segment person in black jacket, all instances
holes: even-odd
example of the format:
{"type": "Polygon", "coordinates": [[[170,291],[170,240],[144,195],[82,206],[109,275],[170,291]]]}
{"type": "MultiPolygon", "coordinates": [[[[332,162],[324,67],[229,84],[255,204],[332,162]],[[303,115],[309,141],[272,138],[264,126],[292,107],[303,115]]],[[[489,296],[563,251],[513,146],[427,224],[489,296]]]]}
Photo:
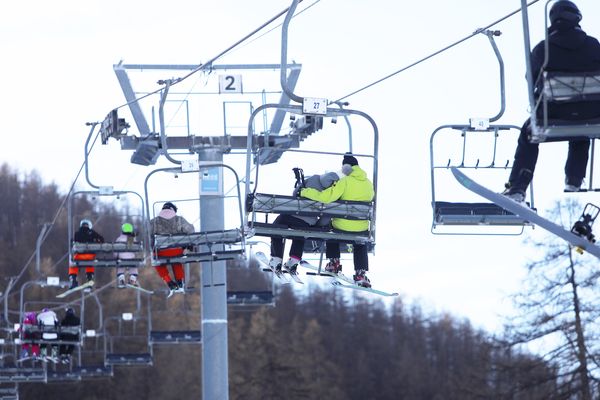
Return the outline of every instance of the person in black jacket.
{"type": "MultiPolygon", "coordinates": [[[[544,69],[545,52],[545,40],[535,46],[531,54],[532,74],[535,84],[535,95],[537,99],[541,89],[542,75],[544,71],[576,72],[585,72],[600,71],[600,44],[597,39],[587,35],[581,28],[579,24],[582,18],[581,12],[573,2],[566,0],[559,0],[554,3],[549,14],[551,25],[548,30],[548,37],[549,45],[548,62],[544,69]]],[[[526,190],[532,180],[538,156],[538,144],[529,142],[531,128],[529,118],[521,129],[514,161],[508,183],[503,194],[517,201],[524,201],[526,190]]],[[[586,174],[590,139],[576,139],[569,141],[569,147],[567,159],[565,166],[565,191],[578,191],[586,174]]],[[[597,103],[581,102],[569,107],[549,108],[549,116],[556,119],[573,120],[580,120],[600,117],[600,108],[597,103]]]]}
{"type": "MultiPolygon", "coordinates": [[[[80,220],[80,228],[74,235],[73,241],[77,243],[104,243],[104,237],[92,229],[92,222],[87,219],[80,220]]],[[[79,267],[75,265],[69,265],[69,272],[70,290],[78,286],[77,275],[78,275],[79,267]]],[[[76,253],[73,257],[74,260],[79,261],[89,261],[94,260],[96,255],[93,253],[76,253]]],[[[87,280],[93,282],[94,276],[94,269],[93,265],[85,266],[87,280]]]]}
{"type": "MultiPolygon", "coordinates": [[[[60,324],[60,332],[59,341],[71,341],[75,342],[79,340],[79,334],[69,331],[63,328],[74,327],[79,327],[81,324],[80,318],[76,316],[75,312],[73,308],[67,308],[65,315],[60,324]]],[[[61,344],[59,350],[60,360],[64,363],[68,363],[75,346],[72,344],[61,344]]]]}

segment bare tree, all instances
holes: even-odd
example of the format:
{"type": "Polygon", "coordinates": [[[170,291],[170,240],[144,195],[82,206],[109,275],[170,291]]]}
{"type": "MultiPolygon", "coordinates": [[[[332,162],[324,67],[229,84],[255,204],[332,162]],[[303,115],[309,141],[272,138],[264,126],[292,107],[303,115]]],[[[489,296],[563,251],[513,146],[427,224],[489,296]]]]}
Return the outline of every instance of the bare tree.
{"type": "MultiPolygon", "coordinates": [[[[515,303],[520,311],[519,315],[511,320],[508,327],[511,345],[526,345],[539,347],[545,360],[557,368],[557,398],[590,400],[598,395],[597,385],[593,384],[600,374],[597,361],[599,344],[597,334],[600,323],[600,312],[597,308],[598,298],[595,288],[599,275],[598,260],[588,254],[582,254],[566,242],[553,235],[546,235],[543,241],[532,241],[534,248],[539,251],[541,258],[526,265],[528,270],[523,292],[515,296],[515,303]]],[[[556,203],[550,214],[552,218],[568,230],[580,216],[583,206],[574,199],[556,203]]]]}

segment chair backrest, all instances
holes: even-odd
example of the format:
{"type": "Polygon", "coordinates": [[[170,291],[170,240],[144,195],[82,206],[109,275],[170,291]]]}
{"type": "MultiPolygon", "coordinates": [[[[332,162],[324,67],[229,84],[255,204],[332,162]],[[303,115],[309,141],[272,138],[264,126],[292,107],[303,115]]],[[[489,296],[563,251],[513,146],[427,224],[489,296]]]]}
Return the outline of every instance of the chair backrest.
{"type": "Polygon", "coordinates": [[[575,102],[595,100],[600,99],[600,71],[588,72],[549,72],[544,72],[543,91],[543,95],[546,101],[557,102],[575,102]]]}

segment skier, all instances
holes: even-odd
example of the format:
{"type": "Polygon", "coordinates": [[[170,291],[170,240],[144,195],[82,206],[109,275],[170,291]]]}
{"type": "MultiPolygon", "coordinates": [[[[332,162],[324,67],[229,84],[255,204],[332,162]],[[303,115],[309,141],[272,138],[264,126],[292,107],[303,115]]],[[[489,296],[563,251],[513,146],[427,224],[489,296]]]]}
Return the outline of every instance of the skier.
{"type": "MultiPolygon", "coordinates": [[[[37,314],[37,322],[39,327],[42,332],[41,339],[45,341],[53,341],[58,339],[58,335],[57,331],[58,327],[58,321],[56,313],[52,310],[47,309],[49,308],[44,308],[41,313],[37,314]]],[[[58,352],[56,346],[51,346],[51,358],[55,360],[58,352]]],[[[42,358],[45,358],[47,355],[47,350],[48,344],[43,344],[41,351],[42,358]]]]}
{"type": "MultiPolygon", "coordinates": [[[[33,340],[41,338],[38,332],[32,332],[37,325],[37,320],[35,312],[26,312],[21,329],[23,335],[23,339],[28,340],[33,340]]],[[[35,360],[40,354],[40,345],[36,343],[25,343],[22,345],[21,356],[22,359],[30,357],[29,351],[31,351],[31,355],[35,360]]]]}
{"type": "MultiPolygon", "coordinates": [[[[139,286],[138,279],[138,268],[133,264],[129,266],[127,264],[127,260],[131,260],[136,258],[136,254],[133,252],[116,252],[114,256],[126,266],[119,266],[117,269],[117,288],[126,288],[126,282],[133,286],[139,286]],[[128,275],[128,279],[126,280],[126,272],[128,275]]],[[[116,243],[125,243],[128,245],[134,244],[135,236],[133,225],[130,223],[124,223],[121,227],[121,233],[115,240],[116,243]]]]}
{"type": "MultiPolygon", "coordinates": [[[[177,211],[177,207],[171,202],[166,202],[157,217],[153,218],[150,222],[150,227],[152,236],[159,234],[189,234],[194,233],[194,227],[183,217],[176,215],[177,211]]],[[[185,281],[185,273],[182,263],[171,263],[173,273],[175,280],[171,279],[167,265],[169,264],[162,264],[155,267],[159,275],[168,286],[169,292],[167,297],[171,297],[175,293],[184,293],[185,281]]],[[[157,257],[178,257],[184,254],[184,247],[171,247],[163,249],[155,249],[157,257]]]]}
{"type": "MultiPolygon", "coordinates": [[[[79,340],[79,334],[70,332],[62,332],[62,329],[66,327],[79,327],[81,324],[80,318],[76,316],[74,309],[70,307],[66,309],[65,315],[60,324],[61,330],[59,340],[64,341],[71,341],[75,342],[79,340]]],[[[67,364],[70,362],[70,359],[75,346],[72,344],[61,344],[59,348],[59,353],[61,362],[67,364]]]]}
{"type": "MultiPolygon", "coordinates": [[[[544,71],[588,72],[600,70],[600,44],[597,39],[587,35],[581,28],[579,24],[582,18],[581,12],[573,2],[566,0],[559,0],[554,3],[549,14],[551,25],[548,32],[549,47],[548,54],[548,61],[543,71],[545,56],[545,41],[540,42],[532,51],[531,58],[533,77],[536,81],[535,96],[539,97],[541,90],[541,75],[544,71]]],[[[530,143],[528,138],[531,130],[529,118],[521,129],[513,165],[506,189],[501,193],[519,202],[524,201],[526,191],[533,177],[539,149],[537,143],[530,143]]],[[[586,138],[569,141],[568,155],[565,166],[565,191],[572,192],[579,191],[586,173],[590,140],[586,138]]],[[[552,118],[567,120],[578,120],[596,118],[600,117],[597,103],[587,102],[576,103],[576,109],[553,108],[548,114],[552,118]]]]}
{"type": "MultiPolygon", "coordinates": [[[[298,264],[302,258],[305,241],[303,238],[296,238],[292,240],[292,244],[289,253],[289,258],[282,266],[284,250],[284,239],[281,237],[272,237],[271,242],[271,256],[269,266],[276,271],[284,270],[292,274],[296,273],[298,264]]],[[[273,223],[291,228],[301,229],[316,225],[323,226],[328,225],[331,220],[327,219],[309,216],[301,216],[285,214],[281,214],[276,217],[273,223]]],[[[348,175],[351,171],[351,167],[347,166],[338,172],[330,172],[320,175],[316,174],[305,179],[305,186],[316,190],[321,191],[331,186],[342,177],[348,175]]],[[[299,192],[303,187],[297,186],[294,191],[294,196],[298,196],[299,192]]]]}
{"type": "MultiPolygon", "coordinates": [[[[374,199],[374,184],[367,178],[366,173],[358,164],[358,160],[349,153],[345,153],[342,163],[343,168],[351,168],[351,173],[342,178],[334,185],[322,191],[311,188],[305,188],[300,191],[300,196],[324,203],[329,203],[338,200],[347,200],[368,202],[374,199]]],[[[371,287],[370,281],[366,275],[368,268],[368,249],[366,244],[354,244],[353,252],[355,273],[353,279],[358,286],[371,287]]],[[[342,232],[365,233],[369,231],[369,220],[351,220],[340,218],[332,218],[332,225],[335,230],[342,232]]],[[[332,273],[341,272],[340,255],[340,242],[326,241],[326,255],[329,260],[325,270],[332,273]]]]}
{"type": "MultiPolygon", "coordinates": [[[[104,243],[104,238],[98,233],[92,229],[93,226],[91,221],[87,219],[82,219],[80,222],[80,227],[74,236],[73,241],[77,243],[104,243]]],[[[79,285],[77,278],[79,267],[77,266],[69,266],[69,275],[70,285],[69,289],[74,289],[79,285]]],[[[75,253],[73,257],[75,261],[91,261],[96,258],[96,254],[92,253],[75,253]]],[[[94,278],[94,267],[90,264],[89,266],[85,266],[86,276],[88,282],[93,282],[94,278]]]]}

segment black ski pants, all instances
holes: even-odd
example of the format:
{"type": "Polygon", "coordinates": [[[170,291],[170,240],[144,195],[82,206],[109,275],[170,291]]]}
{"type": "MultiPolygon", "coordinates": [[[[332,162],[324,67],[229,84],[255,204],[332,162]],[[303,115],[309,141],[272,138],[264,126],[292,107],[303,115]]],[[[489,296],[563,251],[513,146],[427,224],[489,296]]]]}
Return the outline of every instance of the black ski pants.
{"type": "MultiPolygon", "coordinates": [[[[368,271],[369,267],[368,258],[368,249],[367,245],[363,244],[353,244],[353,255],[354,267],[355,271],[362,270],[368,271]]],[[[326,241],[326,258],[340,258],[340,247],[341,243],[332,241],[326,241]]],[[[366,234],[369,232],[357,232],[357,234],[366,234]]],[[[348,233],[349,232],[341,231],[340,232],[348,233]]]]}
{"type": "MultiPolygon", "coordinates": [[[[521,128],[509,181],[511,187],[525,191],[531,182],[537,161],[539,150],[539,144],[530,142],[529,139],[531,127],[529,118],[521,128]]],[[[586,170],[588,161],[590,141],[589,139],[569,140],[569,145],[568,154],[564,170],[568,183],[576,186],[580,186],[586,174],[586,170]]],[[[561,139],[551,139],[547,141],[557,141],[561,139]]]]}
{"type": "MultiPolygon", "coordinates": [[[[284,225],[291,229],[306,228],[312,226],[303,220],[290,215],[281,214],[274,220],[273,224],[284,225]]],[[[284,239],[280,237],[272,237],[271,242],[271,256],[283,258],[284,250],[284,239]]],[[[288,255],[298,258],[302,258],[305,240],[301,238],[291,240],[293,241],[288,255]]]]}

